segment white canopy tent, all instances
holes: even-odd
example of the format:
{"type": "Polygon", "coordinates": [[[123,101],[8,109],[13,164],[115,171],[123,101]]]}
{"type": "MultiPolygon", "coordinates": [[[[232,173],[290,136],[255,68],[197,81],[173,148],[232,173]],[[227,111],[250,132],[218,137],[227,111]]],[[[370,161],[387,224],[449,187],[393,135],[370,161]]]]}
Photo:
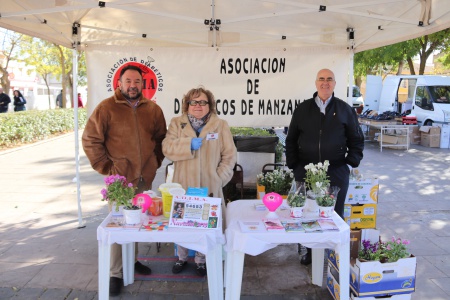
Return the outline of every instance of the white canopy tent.
{"type": "Polygon", "coordinates": [[[352,32],[355,53],[361,51],[399,42],[435,32],[450,27],[450,6],[448,0],[290,0],[188,0],[184,1],[166,0],[141,1],[137,0],[111,0],[107,1],[85,0],[2,0],[0,4],[0,26],[51,41],[69,48],[76,44],[83,48],[93,45],[101,45],[161,47],[301,47],[322,46],[345,47],[349,45],[349,36],[352,32]],[[428,12],[421,7],[426,7],[428,2],[431,9],[431,19],[421,17],[428,12]],[[421,20],[424,26],[418,26],[421,20]]]}
{"type": "MultiPolygon", "coordinates": [[[[353,53],[403,41],[439,31],[450,27],[450,0],[280,0],[155,0],[151,1],[125,0],[96,1],[90,0],[1,0],[0,5],[0,26],[12,30],[44,39],[69,48],[86,50],[89,82],[88,95],[90,111],[101,100],[112,94],[112,79],[124,64],[134,60],[147,67],[160,89],[156,89],[149,95],[162,107],[168,119],[177,113],[176,107],[178,99],[190,88],[200,83],[210,88],[221,101],[236,99],[236,113],[225,114],[222,107],[222,116],[233,126],[249,125],[260,126],[286,125],[291,111],[272,113],[272,106],[269,114],[267,105],[279,105],[273,99],[294,101],[311,96],[314,89],[313,82],[316,71],[323,67],[332,68],[337,78],[336,95],[343,95],[353,76],[353,53]],[[236,73],[237,61],[244,62],[245,58],[254,64],[257,59],[263,68],[264,60],[284,62],[286,69],[278,73],[263,72],[258,68],[257,74],[243,76],[236,73]],[[250,96],[257,98],[264,112],[248,113],[253,100],[250,96]],[[228,72],[230,59],[235,72],[228,72]],[[256,92],[256,84],[261,85],[260,91],[256,92]],[[224,78],[224,72],[231,75],[224,78]],[[249,83],[254,85],[249,91],[249,83]]],[[[77,183],[78,179],[78,136],[76,136],[77,183]]],[[[80,225],[81,221],[81,208],[79,204],[80,225]]],[[[78,185],[78,204],[80,198],[78,185]]]]}

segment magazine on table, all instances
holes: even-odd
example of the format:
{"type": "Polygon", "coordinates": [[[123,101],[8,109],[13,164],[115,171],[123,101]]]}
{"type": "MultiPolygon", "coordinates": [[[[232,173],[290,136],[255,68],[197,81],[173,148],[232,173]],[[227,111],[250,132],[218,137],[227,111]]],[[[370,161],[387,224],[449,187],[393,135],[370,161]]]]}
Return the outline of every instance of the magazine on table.
{"type": "Polygon", "coordinates": [[[284,227],[286,232],[305,232],[305,230],[302,225],[302,222],[300,221],[283,221],[280,223],[282,223],[284,227]]]}
{"type": "Polygon", "coordinates": [[[263,223],[266,228],[267,231],[285,231],[285,229],[280,220],[278,219],[263,219],[263,223]]]}
{"type": "Polygon", "coordinates": [[[322,230],[317,220],[303,220],[302,222],[302,226],[307,233],[310,232],[321,232],[322,230]]]}
{"type": "Polygon", "coordinates": [[[169,223],[168,219],[163,219],[159,220],[150,220],[146,223],[142,224],[140,231],[141,230],[154,231],[164,231],[168,229],[168,223],[169,223]]]}
{"type": "Polygon", "coordinates": [[[123,218],[122,216],[118,217],[112,216],[109,221],[106,225],[105,227],[109,229],[122,229],[123,227],[123,218]]]}
{"type": "Polygon", "coordinates": [[[266,232],[266,228],[263,223],[264,222],[258,221],[239,221],[240,229],[241,227],[241,232],[266,232]]]}
{"type": "Polygon", "coordinates": [[[328,218],[322,218],[324,219],[319,219],[317,220],[322,230],[327,231],[334,231],[339,230],[338,226],[337,226],[333,220],[334,219],[328,218]]]}

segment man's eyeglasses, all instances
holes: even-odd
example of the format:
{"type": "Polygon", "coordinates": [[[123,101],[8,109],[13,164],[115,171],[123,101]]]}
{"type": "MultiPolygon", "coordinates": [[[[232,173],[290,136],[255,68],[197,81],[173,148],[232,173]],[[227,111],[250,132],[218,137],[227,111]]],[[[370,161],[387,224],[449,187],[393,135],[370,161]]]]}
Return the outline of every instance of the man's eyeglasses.
{"type": "Polygon", "coordinates": [[[317,79],[317,81],[324,82],[332,82],[335,80],[331,77],[325,78],[321,77],[317,79]]]}
{"type": "Polygon", "coordinates": [[[196,106],[198,103],[200,106],[204,106],[208,104],[208,101],[204,100],[197,101],[195,100],[191,100],[187,102],[190,104],[188,105],[192,106],[196,106]]]}

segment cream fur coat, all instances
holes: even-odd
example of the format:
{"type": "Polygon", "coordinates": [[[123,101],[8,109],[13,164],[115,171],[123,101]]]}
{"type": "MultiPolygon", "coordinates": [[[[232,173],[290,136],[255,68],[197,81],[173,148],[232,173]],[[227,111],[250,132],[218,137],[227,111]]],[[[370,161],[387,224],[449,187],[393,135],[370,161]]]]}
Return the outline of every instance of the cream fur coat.
{"type": "Polygon", "coordinates": [[[208,187],[208,194],[213,194],[213,197],[219,197],[223,199],[223,192],[222,188],[230,181],[233,175],[233,169],[236,162],[237,152],[230,129],[227,122],[219,118],[216,114],[212,114],[209,121],[203,128],[199,136],[202,140],[202,146],[197,150],[191,151],[191,139],[197,137],[195,132],[190,123],[186,114],[182,115],[171,120],[166,136],[162,144],[163,154],[170,160],[174,162],[174,171],[173,182],[180,183],[185,190],[189,187],[208,187]],[[210,139],[212,133],[218,133],[217,139],[210,139]]]}

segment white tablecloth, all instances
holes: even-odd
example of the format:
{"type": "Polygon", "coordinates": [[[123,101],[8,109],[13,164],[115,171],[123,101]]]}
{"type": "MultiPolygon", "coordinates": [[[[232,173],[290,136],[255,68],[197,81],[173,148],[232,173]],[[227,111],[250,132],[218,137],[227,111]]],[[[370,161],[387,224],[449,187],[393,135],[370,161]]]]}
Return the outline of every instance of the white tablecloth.
{"type": "MultiPolygon", "coordinates": [[[[256,211],[255,204],[263,202],[260,200],[237,200],[228,204],[226,212],[226,220],[227,224],[225,233],[227,242],[225,248],[227,252],[226,275],[226,299],[230,299],[234,300],[239,299],[241,286],[244,258],[244,254],[257,255],[275,247],[280,244],[293,243],[300,243],[305,246],[313,249],[313,283],[322,286],[324,248],[331,248],[336,250],[340,255],[340,280],[341,286],[349,286],[349,259],[350,227],[334,212],[333,219],[340,231],[324,231],[315,233],[293,232],[241,232],[240,228],[239,221],[261,221],[269,211],[256,211]]],[[[276,210],[280,220],[289,219],[290,210],[276,210]]],[[[347,288],[341,288],[341,299],[348,299],[349,297],[347,288]]]]}
{"type": "MultiPolygon", "coordinates": [[[[220,229],[201,229],[179,228],[169,228],[163,231],[140,231],[136,229],[110,228],[105,227],[110,222],[111,214],[97,227],[97,235],[99,250],[99,299],[109,299],[109,291],[110,245],[114,243],[122,244],[123,269],[124,277],[124,286],[134,282],[134,242],[172,242],[196,251],[206,254],[206,261],[208,268],[208,284],[210,299],[223,299],[223,279],[222,256],[222,246],[225,242],[225,237],[220,229]]],[[[152,219],[158,219],[153,216],[152,219]]],[[[144,221],[146,216],[143,216],[144,221]]]]}

